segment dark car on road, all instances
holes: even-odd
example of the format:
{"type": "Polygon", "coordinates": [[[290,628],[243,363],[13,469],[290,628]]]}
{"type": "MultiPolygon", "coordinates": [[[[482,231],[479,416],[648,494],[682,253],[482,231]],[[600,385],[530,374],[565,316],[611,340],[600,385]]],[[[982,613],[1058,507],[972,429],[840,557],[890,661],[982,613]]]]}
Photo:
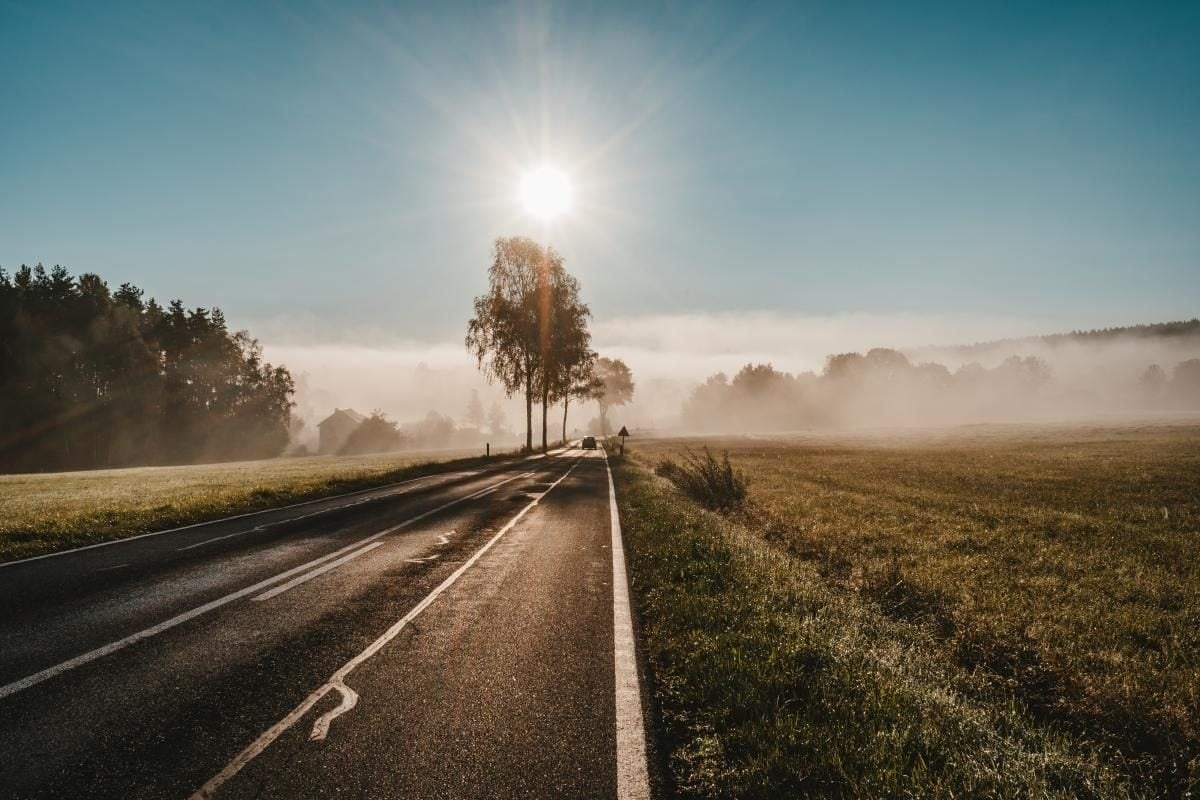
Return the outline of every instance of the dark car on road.
{"type": "Polygon", "coordinates": [[[591,436],[588,436],[583,438],[581,447],[584,449],[593,449],[593,450],[597,448],[597,443],[595,437],[591,436]]]}

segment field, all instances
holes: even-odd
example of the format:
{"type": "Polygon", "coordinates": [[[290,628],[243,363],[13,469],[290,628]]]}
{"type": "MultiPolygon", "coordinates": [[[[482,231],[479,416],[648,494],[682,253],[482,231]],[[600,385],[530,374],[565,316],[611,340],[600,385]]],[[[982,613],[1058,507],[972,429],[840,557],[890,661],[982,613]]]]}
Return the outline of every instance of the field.
{"type": "Polygon", "coordinates": [[[156,530],[373,486],[462,465],[483,462],[476,450],[420,452],[365,456],[292,458],[189,466],[156,467],[59,473],[0,475],[0,562],[156,530]]]}
{"type": "Polygon", "coordinates": [[[1200,788],[1200,425],[1065,428],[976,427],[946,433],[638,442],[616,472],[634,576],[659,694],[671,773],[686,796],[772,796],[771,786],[820,795],[941,795],[1186,796],[1200,788]],[[704,510],[651,469],[706,444],[748,479],[748,498],[722,515],[704,510]]]}

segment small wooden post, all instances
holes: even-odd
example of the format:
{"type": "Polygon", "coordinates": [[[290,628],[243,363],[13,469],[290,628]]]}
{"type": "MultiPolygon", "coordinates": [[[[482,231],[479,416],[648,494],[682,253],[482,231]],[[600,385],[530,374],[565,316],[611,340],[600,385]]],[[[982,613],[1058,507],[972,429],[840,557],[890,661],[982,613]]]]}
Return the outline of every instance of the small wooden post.
{"type": "Polygon", "coordinates": [[[490,458],[490,442],[489,442],[484,446],[486,447],[485,456],[486,457],[490,458]]]}

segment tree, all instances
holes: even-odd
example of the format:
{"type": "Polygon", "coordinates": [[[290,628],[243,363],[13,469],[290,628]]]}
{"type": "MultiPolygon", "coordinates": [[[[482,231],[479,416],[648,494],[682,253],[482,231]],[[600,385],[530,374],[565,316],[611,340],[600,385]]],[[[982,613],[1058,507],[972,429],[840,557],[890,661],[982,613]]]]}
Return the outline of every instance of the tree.
{"type": "Polygon", "coordinates": [[[559,254],[524,237],[500,238],[495,243],[487,293],[474,300],[475,315],[469,322],[465,344],[490,381],[500,382],[509,397],[523,390],[526,404],[526,449],[533,450],[532,408],[535,396],[541,400],[543,415],[543,448],[547,446],[546,414],[549,404],[565,386],[564,374],[587,351],[588,337],[585,324],[591,313],[581,301],[578,281],[567,273],[559,254]]]}
{"type": "Polygon", "coordinates": [[[370,417],[360,423],[353,431],[339,450],[340,455],[352,455],[389,452],[401,449],[407,443],[405,434],[400,431],[396,423],[388,419],[382,411],[375,409],[370,417]]]}
{"type": "Polygon", "coordinates": [[[112,293],[99,275],[85,273],[76,278],[60,265],[48,271],[40,265],[22,268],[12,275],[0,270],[0,470],[73,469],[275,456],[286,446],[294,387],[287,369],[264,363],[261,346],[247,332],[230,332],[219,308],[187,309],[176,299],[165,309],[128,282],[112,293]]]}
{"type": "Polygon", "coordinates": [[[547,450],[547,417],[550,404],[562,400],[564,404],[563,437],[565,441],[566,406],[573,391],[586,391],[584,384],[596,355],[590,348],[590,333],[587,328],[590,311],[580,298],[579,282],[564,271],[551,276],[552,283],[549,288],[548,314],[550,323],[540,373],[540,382],[542,406],[542,449],[547,450]]]}
{"type": "Polygon", "coordinates": [[[526,404],[526,450],[532,450],[532,409],[536,379],[541,363],[542,347],[539,320],[539,289],[545,285],[542,275],[547,269],[548,256],[541,246],[524,237],[499,238],[494,245],[492,264],[489,269],[489,291],[474,300],[475,316],[469,321],[466,346],[490,381],[499,382],[509,397],[523,390],[526,404]]]}
{"type": "Polygon", "coordinates": [[[1175,366],[1170,387],[1171,392],[1178,403],[1188,408],[1193,408],[1200,404],[1200,359],[1193,358],[1180,362],[1175,366]]]}
{"type": "Polygon", "coordinates": [[[595,375],[595,367],[597,356],[595,352],[589,350],[572,365],[566,372],[565,389],[558,395],[563,404],[563,415],[562,436],[564,443],[567,437],[567,423],[569,403],[573,399],[585,400],[598,398],[603,388],[602,381],[595,375]]]}
{"type": "Polygon", "coordinates": [[[473,427],[477,429],[482,429],[485,422],[485,412],[477,390],[472,389],[470,399],[467,408],[465,418],[469,426],[473,427]]]}
{"type": "Polygon", "coordinates": [[[1168,378],[1165,370],[1159,364],[1152,364],[1143,372],[1139,383],[1143,400],[1156,404],[1164,397],[1168,383],[1168,378]]]}
{"type": "Polygon", "coordinates": [[[595,374],[601,384],[596,396],[600,409],[602,428],[606,434],[609,430],[607,411],[612,407],[626,404],[632,399],[635,387],[629,367],[622,360],[599,357],[596,362],[595,374]]]}
{"type": "Polygon", "coordinates": [[[493,402],[488,412],[487,419],[489,432],[491,436],[495,437],[503,435],[507,429],[507,422],[505,413],[501,405],[497,402],[493,402]]]}

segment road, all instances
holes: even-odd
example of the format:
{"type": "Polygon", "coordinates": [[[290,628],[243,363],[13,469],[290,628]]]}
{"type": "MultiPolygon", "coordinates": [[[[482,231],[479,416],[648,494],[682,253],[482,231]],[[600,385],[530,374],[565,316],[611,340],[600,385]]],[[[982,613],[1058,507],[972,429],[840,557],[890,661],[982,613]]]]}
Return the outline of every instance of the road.
{"type": "Polygon", "coordinates": [[[355,494],[0,566],[0,797],[235,798],[308,797],[646,797],[649,793],[641,699],[611,476],[602,452],[569,448],[550,455],[415,480],[355,494]]]}

